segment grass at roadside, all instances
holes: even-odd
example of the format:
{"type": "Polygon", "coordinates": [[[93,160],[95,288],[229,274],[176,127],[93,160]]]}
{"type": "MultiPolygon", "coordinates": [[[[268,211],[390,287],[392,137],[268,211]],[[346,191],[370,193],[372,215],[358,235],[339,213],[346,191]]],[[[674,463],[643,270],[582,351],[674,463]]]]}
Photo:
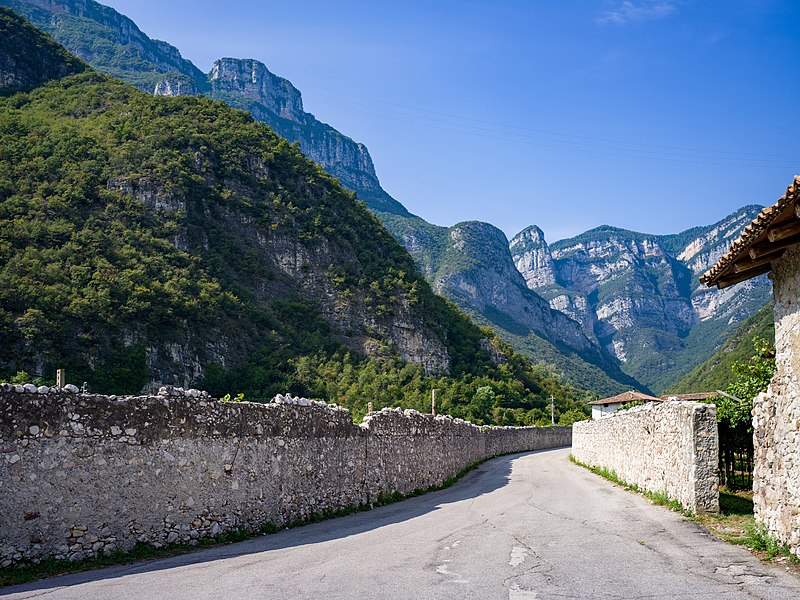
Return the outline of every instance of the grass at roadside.
{"type": "Polygon", "coordinates": [[[729,543],[745,546],[764,560],[781,559],[796,564],[800,564],[798,557],[790,553],[788,547],[782,544],[775,538],[767,534],[763,526],[757,523],[754,518],[752,491],[730,490],[723,487],[720,490],[720,514],[696,515],[693,520],[701,524],[713,535],[729,543]]]}
{"type": "Polygon", "coordinates": [[[619,478],[615,471],[602,467],[591,466],[579,461],[570,453],[569,460],[573,463],[586,469],[626,489],[640,494],[649,500],[653,504],[665,506],[671,510],[682,513],[686,516],[691,517],[692,513],[684,508],[677,500],[669,498],[665,491],[654,492],[642,489],[635,485],[626,482],[619,478]]]}
{"type": "Polygon", "coordinates": [[[720,514],[709,513],[696,515],[685,509],[676,501],[671,499],[663,492],[650,492],[625,482],[619,478],[615,471],[602,467],[595,467],[582,463],[570,455],[570,461],[626,489],[643,495],[654,504],[667,506],[671,510],[679,512],[691,520],[700,524],[716,537],[729,543],[746,547],[763,560],[776,560],[787,561],[796,565],[800,565],[800,559],[789,552],[789,548],[767,533],[764,528],[755,522],[752,495],[752,491],[729,490],[723,486],[720,490],[720,514]]]}

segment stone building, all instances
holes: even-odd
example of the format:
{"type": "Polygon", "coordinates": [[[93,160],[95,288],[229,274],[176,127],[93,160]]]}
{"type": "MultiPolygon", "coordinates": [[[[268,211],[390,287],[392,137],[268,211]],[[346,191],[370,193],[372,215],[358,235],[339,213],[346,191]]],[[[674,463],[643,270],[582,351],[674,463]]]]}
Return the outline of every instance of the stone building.
{"type": "Polygon", "coordinates": [[[592,406],[592,419],[597,419],[615,413],[625,404],[632,402],[662,402],[662,399],[632,390],[615,396],[590,402],[589,405],[592,406]]]}
{"type": "Polygon", "coordinates": [[[790,547],[793,553],[800,554],[800,203],[800,177],[795,177],[793,183],[775,204],[764,209],[732,245],[728,253],[722,256],[714,267],[701,277],[701,282],[723,289],[763,273],[771,272],[775,304],[776,372],[767,391],[756,398],[753,414],[755,457],[754,468],[754,501],[756,520],[766,527],[768,533],[790,547]]]}

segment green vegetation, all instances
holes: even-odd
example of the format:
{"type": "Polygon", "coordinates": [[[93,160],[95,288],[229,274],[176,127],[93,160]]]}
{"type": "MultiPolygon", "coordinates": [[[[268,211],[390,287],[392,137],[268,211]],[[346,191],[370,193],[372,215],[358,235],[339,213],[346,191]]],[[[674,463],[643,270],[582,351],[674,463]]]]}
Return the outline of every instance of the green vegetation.
{"type": "Polygon", "coordinates": [[[711,358],[699,365],[677,382],[666,389],[664,393],[676,394],[703,391],[724,390],[734,381],[735,377],[732,367],[736,363],[746,360],[751,356],[753,348],[752,341],[756,337],[764,339],[774,344],[774,322],[773,305],[771,301],[743,323],[739,327],[711,358]]]}
{"type": "Polygon", "coordinates": [[[88,68],[86,64],[72,55],[48,36],[42,34],[28,22],[10,10],[0,6],[0,54],[3,58],[3,69],[14,69],[16,76],[0,84],[0,96],[21,89],[30,89],[46,81],[81,72],[88,68]]]}
{"type": "Polygon", "coordinates": [[[694,516],[689,510],[684,508],[677,500],[671,499],[665,491],[658,491],[654,492],[643,489],[633,484],[629,484],[619,477],[615,470],[609,469],[605,467],[593,466],[588,465],[576,459],[571,453],[569,457],[571,462],[592,472],[620,486],[627,490],[640,494],[656,505],[665,506],[671,510],[682,513],[686,516],[694,516]]]}
{"type": "Polygon", "coordinates": [[[732,488],[752,489],[753,457],[753,432],[751,414],[756,396],[766,390],[775,371],[775,356],[773,346],[764,338],[756,338],[752,340],[755,352],[749,359],[735,362],[731,368],[734,379],[728,386],[725,394],[710,399],[717,407],[717,415],[720,451],[720,478],[722,483],[732,488]]]}
{"type": "Polygon", "coordinates": [[[439,409],[483,424],[549,423],[549,396],[555,396],[557,417],[573,420],[588,413],[579,392],[519,355],[432,292],[407,253],[353,195],[283,139],[245,113],[206,98],[156,98],[90,70],[0,100],[0,330],[5,342],[0,351],[0,377],[8,378],[23,370],[52,382],[56,367],[65,367],[71,379],[102,393],[135,393],[156,373],[184,375],[190,360],[205,373],[194,383],[220,396],[228,393],[258,400],[289,392],[341,403],[361,417],[368,404],[428,409],[431,389],[439,389],[439,409]],[[449,374],[438,376],[403,361],[389,333],[398,318],[414,323],[414,329],[445,344],[450,364],[449,374]],[[485,345],[489,340],[505,358],[495,366],[485,345]],[[346,314],[344,326],[335,315],[346,314]]]}
{"type": "Polygon", "coordinates": [[[164,42],[152,40],[140,32],[134,23],[111,8],[94,2],[80,2],[66,0],[66,5],[80,5],[72,12],[52,12],[22,0],[1,0],[0,5],[4,5],[24,16],[40,29],[53,37],[68,50],[88,62],[97,70],[120,79],[147,91],[152,92],[156,83],[168,75],[172,81],[192,82],[196,88],[202,90],[206,85],[206,76],[189,61],[181,58],[177,50],[164,42]]]}

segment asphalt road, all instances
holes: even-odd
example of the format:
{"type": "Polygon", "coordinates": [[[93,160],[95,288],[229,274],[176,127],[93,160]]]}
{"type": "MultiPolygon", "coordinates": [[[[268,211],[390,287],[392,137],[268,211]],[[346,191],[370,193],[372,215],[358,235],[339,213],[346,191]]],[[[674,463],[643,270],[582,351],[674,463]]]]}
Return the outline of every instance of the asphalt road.
{"type": "Polygon", "coordinates": [[[800,599],[800,581],[779,565],[763,563],[744,550],[716,540],[697,525],[616,486],[567,461],[569,450],[561,449],[500,458],[489,461],[450,488],[374,510],[170,559],[111,568],[0,590],[0,597],[48,599],[253,599],[355,599],[359,598],[520,600],[525,599],[604,598],[710,599],[747,598],[800,599]]]}

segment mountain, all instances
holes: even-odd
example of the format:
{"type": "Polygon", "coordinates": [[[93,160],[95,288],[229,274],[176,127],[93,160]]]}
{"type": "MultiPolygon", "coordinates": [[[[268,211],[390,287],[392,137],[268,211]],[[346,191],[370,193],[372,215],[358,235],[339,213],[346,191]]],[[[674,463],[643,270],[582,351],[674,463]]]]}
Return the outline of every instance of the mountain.
{"type": "Polygon", "coordinates": [[[434,226],[417,217],[407,218],[395,215],[388,217],[383,215],[384,225],[410,251],[435,291],[447,297],[479,323],[489,326],[516,349],[539,362],[547,364],[574,384],[601,393],[612,393],[639,386],[638,382],[621,371],[613,358],[606,355],[599,346],[582,331],[578,323],[550,307],[544,299],[529,289],[512,260],[508,242],[502,231],[487,223],[467,221],[448,228],[434,226]]]}
{"type": "Polygon", "coordinates": [[[0,99],[0,336],[0,377],[11,377],[22,369],[47,378],[64,366],[73,381],[86,380],[95,392],[126,393],[163,384],[202,385],[218,395],[227,390],[244,392],[248,398],[265,398],[287,390],[341,403],[363,416],[369,402],[425,409],[435,387],[439,410],[485,423],[515,424],[542,421],[549,396],[556,396],[556,413],[572,420],[586,413],[576,390],[563,386],[472,322],[431,290],[409,255],[354,196],[292,145],[246,113],[205,97],[155,97],[83,66],[13,12],[0,7],[0,32],[28,53],[25,61],[13,61],[14,51],[2,54],[4,81],[19,82],[0,99]],[[79,68],[84,71],[61,78],[53,76],[79,68]]]}
{"type": "Polygon", "coordinates": [[[4,94],[35,87],[48,81],[84,71],[88,66],[64,50],[62,46],[49,39],[38,35],[36,29],[27,22],[11,19],[7,19],[0,23],[0,85],[0,94],[4,94]]]}
{"type": "Polygon", "coordinates": [[[381,188],[368,149],[304,111],[301,93],[288,81],[271,73],[264,64],[252,59],[221,58],[205,75],[168,44],[147,38],[130,19],[90,0],[0,0],[0,4],[12,5],[98,69],[129,82],[150,93],[172,96],[202,93],[248,111],[290,142],[298,142],[302,152],[356,193],[412,255],[429,283],[484,325],[489,325],[519,351],[547,365],[582,387],[609,394],[635,388],[660,390],[712,354],[740,321],[753,313],[768,300],[768,284],[762,279],[720,292],[698,287],[696,275],[719,255],[750,214],[751,206],[713,226],[696,228],[673,236],[652,236],[603,227],[548,247],[541,229],[530,227],[511,240],[512,257],[499,249],[500,239],[488,224],[486,241],[467,234],[459,241],[464,223],[451,228],[435,226],[414,215],[381,188]],[[529,292],[520,292],[517,271],[523,274],[529,292]],[[578,328],[561,318],[565,315],[579,324],[578,328]]]}
{"type": "Polygon", "coordinates": [[[381,188],[369,153],[364,145],[356,142],[304,111],[301,94],[290,82],[271,73],[264,64],[252,59],[223,58],[215,62],[210,73],[206,74],[180,55],[176,48],[164,42],[150,39],[128,18],[111,8],[90,0],[1,0],[0,4],[11,8],[51,35],[73,53],[91,64],[95,69],[123,80],[145,91],[159,95],[175,96],[203,94],[226,101],[230,106],[250,111],[257,120],[265,122],[276,132],[291,142],[299,142],[303,153],[320,164],[374,210],[393,214],[410,215],[405,208],[381,188]]]}
{"type": "Polygon", "coordinates": [[[213,98],[223,100],[231,106],[250,111],[257,120],[267,123],[276,132],[291,142],[299,142],[301,150],[307,157],[323,166],[326,171],[339,179],[344,186],[356,192],[359,198],[375,211],[410,216],[406,208],[381,188],[370,154],[364,145],[356,142],[304,111],[301,94],[289,81],[273,74],[261,63],[255,60],[224,58],[215,62],[208,78],[211,88],[209,95],[213,98]]]}
{"type": "Polygon", "coordinates": [[[188,60],[182,58],[178,50],[165,42],[151,39],[143,33],[134,22],[111,8],[90,0],[3,0],[0,4],[8,7],[25,17],[40,29],[48,33],[68,50],[92,65],[97,70],[119,78],[148,91],[153,91],[157,85],[165,81],[174,88],[180,85],[186,93],[197,93],[204,88],[204,74],[188,60]]]}
{"type": "Polygon", "coordinates": [[[735,362],[746,361],[752,357],[754,353],[753,339],[757,337],[764,338],[774,345],[774,317],[773,304],[770,302],[748,319],[739,325],[735,331],[724,343],[717,352],[706,361],[698,365],[678,381],[667,388],[664,393],[677,394],[704,391],[725,390],[735,379],[731,369],[735,362]]]}
{"type": "Polygon", "coordinates": [[[770,284],[764,276],[745,285],[720,291],[699,285],[698,279],[728,248],[762,207],[747,206],[711,226],[694,228],[679,234],[661,236],[638,233],[608,226],[603,226],[549,246],[537,226],[529,227],[513,238],[510,245],[516,266],[522,273],[528,286],[550,302],[551,306],[580,322],[586,335],[596,340],[621,362],[623,371],[657,392],[711,355],[739,324],[767,302],[770,294],[770,284]]]}

